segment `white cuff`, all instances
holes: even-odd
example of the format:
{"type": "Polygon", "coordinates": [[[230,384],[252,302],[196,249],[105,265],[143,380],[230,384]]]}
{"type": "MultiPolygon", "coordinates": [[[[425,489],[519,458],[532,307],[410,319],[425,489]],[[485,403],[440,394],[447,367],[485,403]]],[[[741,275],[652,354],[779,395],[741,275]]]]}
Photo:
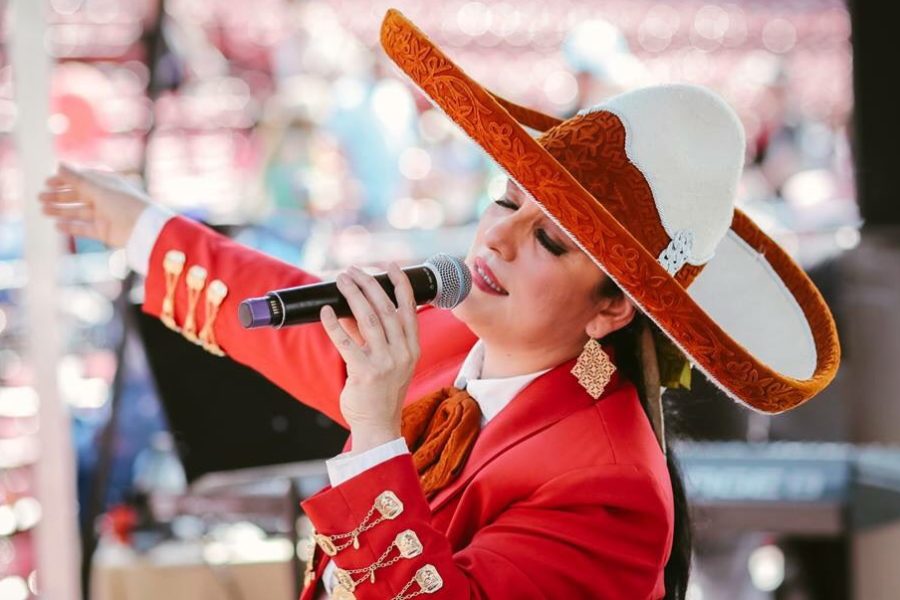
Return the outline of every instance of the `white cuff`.
{"type": "Polygon", "coordinates": [[[395,457],[408,453],[409,451],[404,438],[400,437],[393,440],[360,453],[346,452],[326,461],[326,465],[330,483],[334,487],[356,476],[369,469],[395,457]]]}
{"type": "Polygon", "coordinates": [[[141,212],[127,241],[125,248],[128,265],[135,272],[143,276],[148,275],[150,258],[153,247],[163,228],[170,219],[175,216],[175,213],[166,208],[155,204],[151,204],[141,212]]]}

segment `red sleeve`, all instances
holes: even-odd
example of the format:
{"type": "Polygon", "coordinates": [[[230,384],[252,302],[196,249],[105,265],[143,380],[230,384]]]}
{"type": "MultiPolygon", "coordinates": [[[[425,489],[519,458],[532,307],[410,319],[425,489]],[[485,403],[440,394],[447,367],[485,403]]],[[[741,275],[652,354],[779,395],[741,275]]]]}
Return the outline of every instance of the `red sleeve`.
{"type": "MultiPolygon", "coordinates": [[[[189,297],[186,281],[189,269],[196,264],[206,270],[205,288],[194,310],[198,333],[210,322],[206,310],[206,297],[216,279],[225,285],[227,292],[211,328],[217,345],[227,356],[257,371],[298,399],[346,427],[338,404],[346,379],[345,364],[322,326],[317,323],[288,327],[278,330],[267,328],[247,330],[240,325],[237,314],[240,302],[249,297],[259,297],[272,290],[318,282],[321,278],[235,242],[198,223],[182,217],[174,217],[167,222],[153,246],[145,287],[144,312],[160,318],[167,290],[164,263],[167,254],[175,250],[184,256],[183,270],[174,288],[174,323],[183,328],[188,311],[189,297]]],[[[418,313],[421,355],[416,368],[416,376],[429,373],[450,361],[460,362],[475,341],[475,335],[447,311],[425,306],[418,313]]]]}
{"type": "MultiPolygon", "coordinates": [[[[268,328],[246,330],[240,324],[237,316],[239,303],[248,297],[261,296],[274,289],[314,283],[321,279],[300,269],[232,241],[200,224],[182,217],[175,217],[166,224],[153,246],[145,288],[144,311],[157,317],[161,315],[166,289],[166,277],[163,266],[166,253],[173,250],[181,251],[186,258],[183,271],[175,288],[174,307],[176,325],[183,325],[188,311],[188,291],[184,281],[188,270],[193,265],[200,265],[207,271],[206,285],[218,278],[227,288],[227,294],[218,311],[214,326],[215,341],[227,356],[256,370],[300,400],[346,426],[339,409],[339,396],[346,379],[345,365],[322,327],[318,323],[276,330],[268,328]]],[[[196,304],[196,320],[202,326],[206,320],[205,303],[202,297],[196,304]]]]}
{"type": "MultiPolygon", "coordinates": [[[[671,541],[665,501],[649,475],[632,466],[611,465],[577,470],[549,481],[527,498],[510,506],[501,514],[474,534],[469,544],[454,551],[446,537],[430,525],[430,510],[408,454],[385,462],[336,487],[326,489],[302,503],[317,532],[331,536],[352,530],[364,522],[378,495],[391,490],[402,503],[403,511],[393,519],[381,522],[359,536],[359,550],[350,546],[334,555],[335,564],[342,569],[363,569],[378,559],[401,532],[412,529],[421,543],[422,553],[377,570],[374,584],[367,578],[353,590],[357,600],[397,598],[419,570],[430,564],[443,583],[430,598],[514,600],[557,598],[624,600],[655,598],[661,595],[660,576],[671,541]]],[[[417,582],[407,588],[404,597],[419,590],[417,582]]]]}

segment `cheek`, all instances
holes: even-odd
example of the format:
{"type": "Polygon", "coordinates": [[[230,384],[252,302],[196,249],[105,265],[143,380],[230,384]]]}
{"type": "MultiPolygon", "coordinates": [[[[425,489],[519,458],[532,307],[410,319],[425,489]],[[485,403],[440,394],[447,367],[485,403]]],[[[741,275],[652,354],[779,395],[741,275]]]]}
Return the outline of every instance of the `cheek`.
{"type": "Polygon", "coordinates": [[[522,300],[527,306],[522,306],[523,310],[528,310],[531,314],[542,315],[548,320],[559,323],[568,322],[582,322],[588,316],[594,314],[596,307],[591,295],[593,281],[582,271],[577,269],[561,268],[559,264],[547,264],[549,261],[535,261],[540,265],[527,273],[527,293],[523,295],[522,300]]]}
{"type": "Polygon", "coordinates": [[[554,265],[548,265],[546,260],[532,261],[527,273],[524,273],[522,279],[523,283],[522,288],[528,292],[521,297],[537,310],[545,310],[553,313],[571,303],[573,299],[572,281],[571,276],[566,270],[554,265]]]}

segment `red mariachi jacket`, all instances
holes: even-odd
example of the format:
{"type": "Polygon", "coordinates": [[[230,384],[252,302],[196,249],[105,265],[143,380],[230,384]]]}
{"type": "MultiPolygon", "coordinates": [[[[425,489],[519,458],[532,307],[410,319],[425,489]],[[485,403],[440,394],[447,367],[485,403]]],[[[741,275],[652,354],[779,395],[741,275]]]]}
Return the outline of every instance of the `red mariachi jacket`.
{"type": "MultiPolygon", "coordinates": [[[[523,600],[532,598],[655,599],[664,596],[663,573],[673,541],[673,501],[666,463],[632,384],[615,375],[600,400],[593,400],[570,373],[574,360],[558,366],[535,380],[483,429],[459,478],[429,501],[424,496],[409,455],[395,457],[335,487],[328,487],[301,504],[319,534],[315,565],[300,600],[311,600],[318,594],[317,583],[328,560],[334,560],[352,595],[337,587],[332,597],[406,599],[418,593],[449,599],[523,600]]],[[[193,319],[205,345],[255,369],[299,399],[342,424],[338,398],[346,378],[344,364],[321,326],[314,324],[280,330],[243,330],[236,317],[239,301],[272,289],[315,282],[316,278],[292,266],[239,245],[186,218],[169,220],[153,248],[143,310],[160,317],[167,305],[177,326],[184,324],[193,303],[193,319]],[[194,264],[204,267],[206,278],[199,283],[196,271],[189,291],[185,275],[194,264]],[[176,277],[171,266],[183,263],[182,274],[176,277]],[[174,256],[167,276],[163,263],[174,256]],[[215,302],[228,289],[215,315],[215,302]]],[[[411,401],[442,386],[451,385],[476,337],[449,312],[427,308],[420,312],[421,358],[406,401],[411,401]]]]}

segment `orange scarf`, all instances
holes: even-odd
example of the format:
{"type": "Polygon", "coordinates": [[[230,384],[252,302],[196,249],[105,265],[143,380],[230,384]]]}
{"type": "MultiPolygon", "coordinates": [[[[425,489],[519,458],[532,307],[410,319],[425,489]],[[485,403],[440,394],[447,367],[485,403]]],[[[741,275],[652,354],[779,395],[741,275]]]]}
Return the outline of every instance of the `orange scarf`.
{"type": "Polygon", "coordinates": [[[425,494],[429,498],[454,480],[461,471],[480,431],[482,414],[479,405],[466,391],[450,386],[427,395],[405,407],[402,412],[401,431],[409,448],[425,494]]]}

